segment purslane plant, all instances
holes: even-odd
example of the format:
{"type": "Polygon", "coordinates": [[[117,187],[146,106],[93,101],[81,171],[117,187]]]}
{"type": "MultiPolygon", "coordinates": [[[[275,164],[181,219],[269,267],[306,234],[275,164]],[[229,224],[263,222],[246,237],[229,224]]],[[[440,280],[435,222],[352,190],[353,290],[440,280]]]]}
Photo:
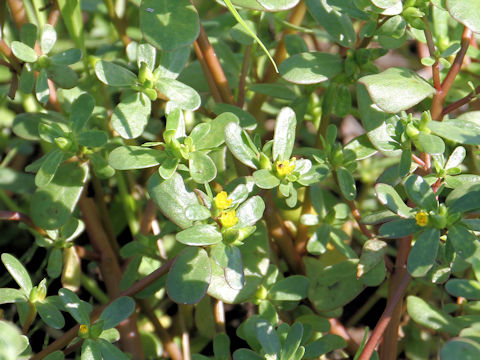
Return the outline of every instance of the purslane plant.
{"type": "Polygon", "coordinates": [[[452,359],[462,352],[466,358],[480,358],[480,239],[480,176],[479,172],[480,118],[478,103],[480,0],[228,0],[156,0],[106,1],[69,0],[7,0],[0,18],[0,79],[2,83],[0,149],[0,220],[21,222],[21,226],[5,226],[1,261],[6,269],[0,276],[1,331],[0,350],[1,359],[145,359],[294,360],[319,358],[390,359],[452,359]],[[354,327],[362,329],[360,338],[349,331],[354,327]]]}

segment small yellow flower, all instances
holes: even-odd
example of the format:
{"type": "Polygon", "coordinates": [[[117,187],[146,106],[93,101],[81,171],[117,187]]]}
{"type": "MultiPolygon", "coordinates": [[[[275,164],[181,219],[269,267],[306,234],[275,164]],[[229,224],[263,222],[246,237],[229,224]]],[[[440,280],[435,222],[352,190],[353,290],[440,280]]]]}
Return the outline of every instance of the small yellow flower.
{"type": "Polygon", "coordinates": [[[293,158],[289,160],[285,160],[281,161],[279,160],[275,162],[276,170],[277,174],[280,176],[285,176],[289,174],[294,170],[295,166],[295,161],[293,158]]]}
{"type": "Polygon", "coordinates": [[[222,212],[220,217],[220,221],[223,227],[231,227],[238,223],[238,217],[237,219],[235,210],[231,210],[229,211],[224,211],[222,212]]]}
{"type": "Polygon", "coordinates": [[[223,191],[219,192],[214,199],[215,205],[218,209],[222,210],[226,209],[231,206],[232,202],[232,199],[228,199],[228,195],[227,192],[223,191]]]}
{"type": "Polygon", "coordinates": [[[415,216],[416,221],[417,225],[424,227],[425,226],[428,224],[429,217],[427,213],[424,211],[419,211],[415,216]]]}
{"type": "Polygon", "coordinates": [[[80,324],[79,333],[83,335],[87,334],[88,330],[88,326],[83,324],[81,326],[80,324]]]}

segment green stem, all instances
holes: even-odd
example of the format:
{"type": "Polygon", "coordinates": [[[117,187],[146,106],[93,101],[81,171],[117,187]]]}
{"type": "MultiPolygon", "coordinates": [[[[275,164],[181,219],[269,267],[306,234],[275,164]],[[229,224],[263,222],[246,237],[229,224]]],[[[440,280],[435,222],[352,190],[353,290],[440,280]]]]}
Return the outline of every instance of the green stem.
{"type": "Polygon", "coordinates": [[[136,210],[135,201],[129,192],[127,184],[123,174],[117,172],[116,176],[118,188],[121,201],[130,230],[132,235],[134,236],[140,231],[140,226],[138,220],[136,216],[136,210]]]}

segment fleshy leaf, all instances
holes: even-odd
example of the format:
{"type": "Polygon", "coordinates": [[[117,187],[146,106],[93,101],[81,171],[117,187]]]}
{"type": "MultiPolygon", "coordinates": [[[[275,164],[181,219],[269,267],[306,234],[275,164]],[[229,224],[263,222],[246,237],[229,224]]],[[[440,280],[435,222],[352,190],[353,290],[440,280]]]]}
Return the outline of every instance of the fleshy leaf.
{"type": "Polygon", "coordinates": [[[204,249],[197,247],[186,247],[178,256],[169,273],[167,281],[167,291],[170,298],[176,302],[182,304],[196,304],[203,298],[209,286],[211,275],[211,270],[210,261],[207,253],[204,249]]]}
{"type": "Polygon", "coordinates": [[[365,85],[370,96],[375,104],[384,111],[390,113],[396,113],[403,110],[407,110],[431,95],[435,94],[435,89],[426,81],[410,69],[397,67],[392,67],[381,73],[374,75],[368,75],[361,78],[359,82],[365,85]]]}

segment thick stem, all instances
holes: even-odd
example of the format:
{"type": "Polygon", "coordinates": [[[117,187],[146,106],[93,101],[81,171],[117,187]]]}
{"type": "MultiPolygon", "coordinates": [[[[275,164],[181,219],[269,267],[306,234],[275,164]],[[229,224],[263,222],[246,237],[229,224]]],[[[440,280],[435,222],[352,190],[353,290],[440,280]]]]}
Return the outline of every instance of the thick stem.
{"type": "Polygon", "coordinates": [[[225,316],[224,303],[220,300],[216,300],[214,306],[214,314],[216,329],[219,333],[220,332],[226,333],[225,320],[225,316]]]}
{"type": "Polygon", "coordinates": [[[29,22],[27,14],[23,4],[23,0],[8,0],[8,4],[10,8],[13,19],[18,29],[19,29],[25,24],[29,22]]]}
{"type": "Polygon", "coordinates": [[[200,24],[200,31],[199,36],[196,41],[201,52],[202,53],[209,71],[212,75],[214,81],[222,98],[223,102],[234,105],[235,101],[222,67],[216,54],[214,49],[209,40],[204,28],[200,24]]]}
{"type": "Polygon", "coordinates": [[[270,235],[278,246],[282,256],[291,270],[295,273],[300,274],[304,274],[304,265],[301,257],[295,248],[293,240],[289,235],[282,223],[282,221],[277,211],[272,194],[269,191],[266,196],[266,203],[265,218],[270,235]]]}
{"type": "MultiPolygon", "coordinates": [[[[375,328],[370,338],[366,344],[358,360],[370,360],[371,356],[384,333],[392,318],[392,316],[396,311],[397,305],[401,300],[410,280],[410,275],[407,273],[405,273],[394,295],[391,300],[388,304],[385,310],[375,328]]],[[[390,355],[396,360],[396,351],[390,355]]],[[[395,337],[395,343],[396,341],[396,335],[395,337]]]]}
{"type": "MultiPolygon", "coordinates": [[[[121,296],[133,296],[147,287],[166,274],[174,263],[175,258],[168,261],[159,268],[130,287],[126,290],[120,293],[111,300],[109,304],[121,296]]],[[[76,325],[40,352],[30,358],[30,360],[40,360],[56,350],[61,350],[66,346],[78,335],[79,325],[76,325]]],[[[97,320],[102,311],[109,305],[107,304],[94,309],[90,317],[92,323],[97,320]]]]}
{"type": "Polygon", "coordinates": [[[105,5],[106,4],[109,16],[121,40],[125,47],[131,42],[131,39],[127,36],[126,31],[126,24],[124,20],[119,18],[116,13],[114,5],[112,0],[104,0],[105,5]]]}
{"type": "MultiPolygon", "coordinates": [[[[99,267],[109,295],[111,298],[116,296],[121,292],[120,287],[120,281],[122,274],[118,261],[103,227],[99,219],[99,215],[92,199],[88,198],[83,194],[80,199],[79,205],[89,238],[94,248],[100,255],[101,259],[99,263],[99,267]]],[[[121,337],[121,345],[122,349],[132,354],[135,359],[144,359],[143,351],[137,326],[135,311],[130,317],[121,323],[118,327],[121,337]]]]}
{"type": "Polygon", "coordinates": [[[442,117],[454,111],[462,106],[467,104],[474,100],[480,92],[480,86],[477,86],[474,91],[469,94],[463,98],[458,100],[451,104],[445,107],[442,111],[441,115],[442,117]]]}
{"type": "Polygon", "coordinates": [[[389,294],[387,302],[387,306],[384,314],[378,323],[372,335],[372,339],[378,326],[380,328],[380,338],[383,334],[383,341],[380,350],[380,356],[381,360],[394,360],[397,358],[398,336],[398,328],[400,323],[402,312],[402,302],[403,296],[410,279],[410,275],[406,269],[406,265],[411,246],[411,237],[407,237],[399,240],[399,244],[397,256],[395,264],[395,271],[391,278],[389,288],[389,294]],[[390,310],[388,317],[384,317],[388,310],[390,310]]]}
{"type": "Polygon", "coordinates": [[[434,120],[442,120],[442,112],[444,103],[450,89],[454,82],[456,77],[460,71],[467,51],[471,41],[473,34],[469,28],[465,27],[462,35],[461,44],[461,49],[457,54],[453,63],[447,75],[442,83],[441,88],[434,96],[432,102],[431,113],[434,120]]]}
{"type": "Polygon", "coordinates": [[[439,61],[435,54],[435,47],[428,19],[424,16],[423,20],[426,25],[426,29],[424,31],[430,55],[431,56],[435,58],[435,62],[432,66],[432,74],[434,86],[437,91],[441,91],[440,70],[439,61]]]}
{"type": "Polygon", "coordinates": [[[204,55],[196,40],[194,43],[194,49],[198,60],[201,66],[211,93],[213,98],[216,103],[222,103],[222,97],[218,89],[212,74],[210,71],[205,59],[204,55]]]}

